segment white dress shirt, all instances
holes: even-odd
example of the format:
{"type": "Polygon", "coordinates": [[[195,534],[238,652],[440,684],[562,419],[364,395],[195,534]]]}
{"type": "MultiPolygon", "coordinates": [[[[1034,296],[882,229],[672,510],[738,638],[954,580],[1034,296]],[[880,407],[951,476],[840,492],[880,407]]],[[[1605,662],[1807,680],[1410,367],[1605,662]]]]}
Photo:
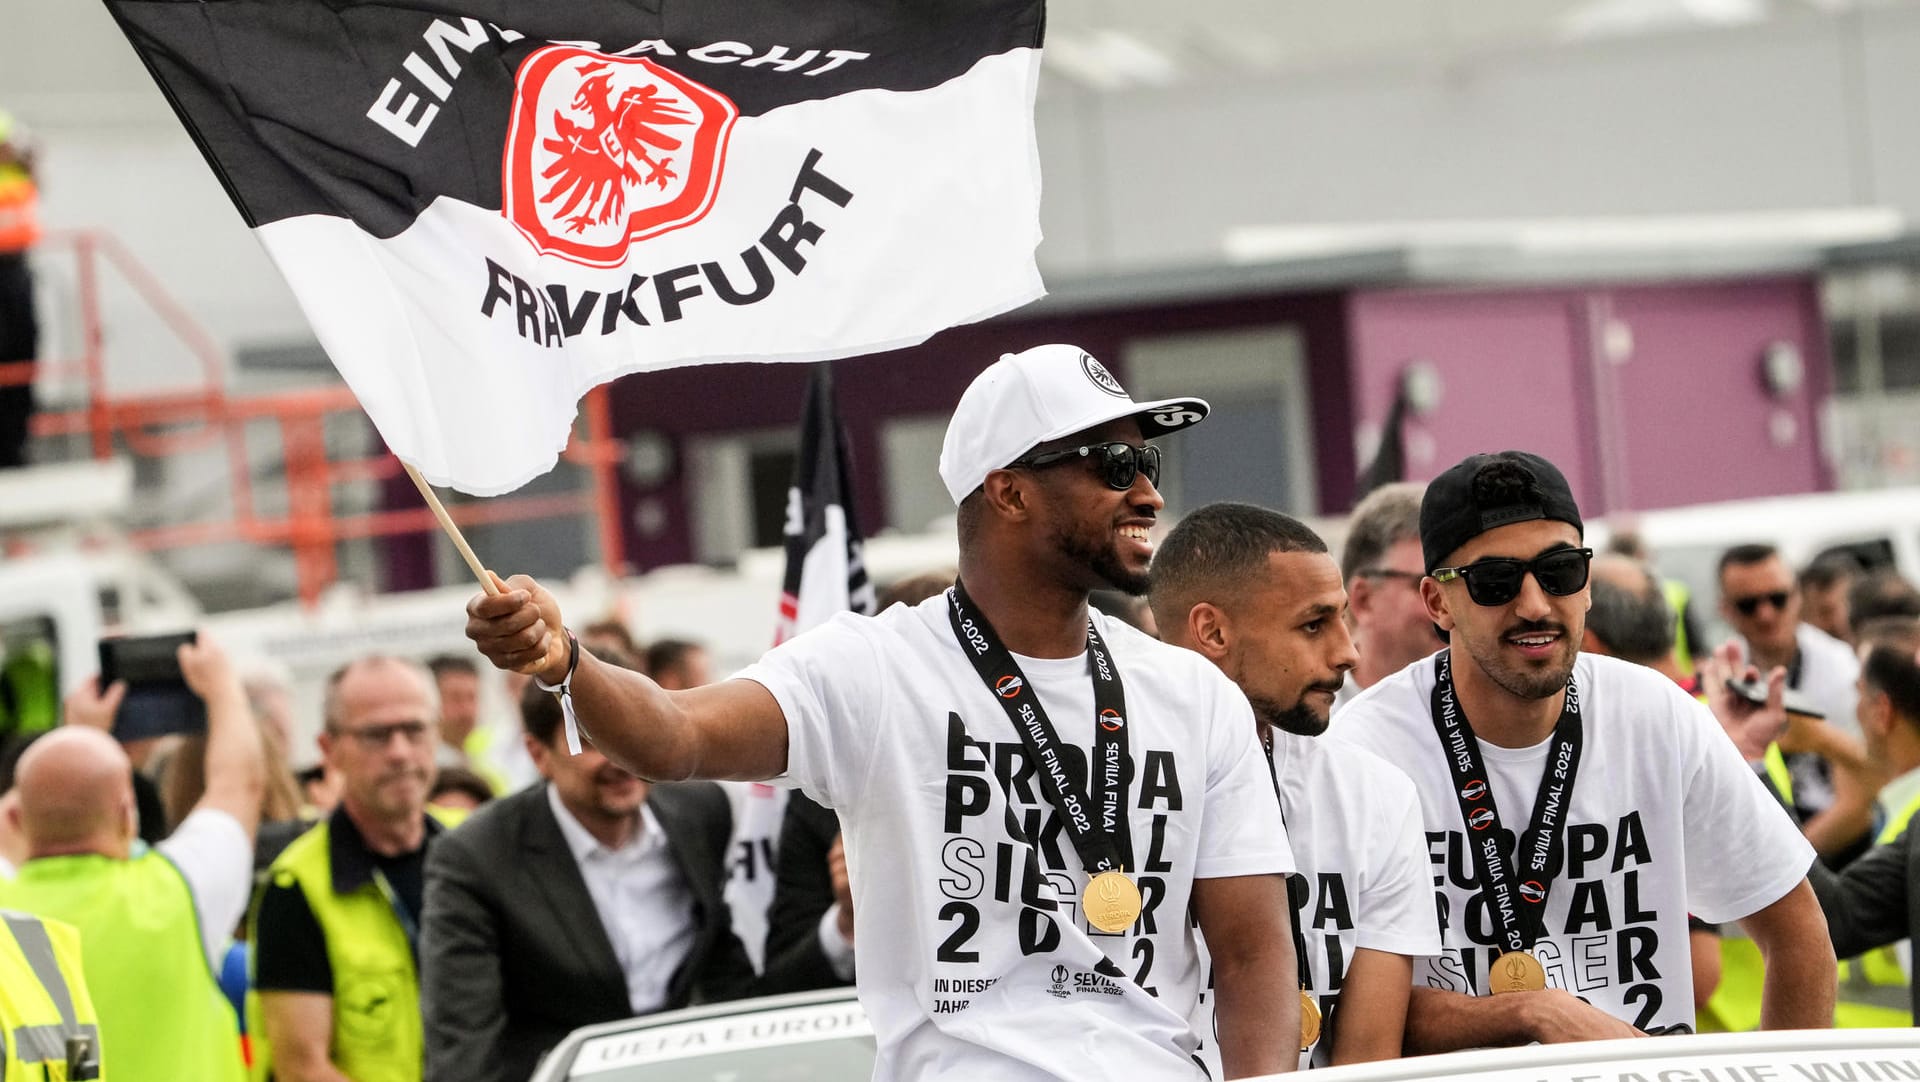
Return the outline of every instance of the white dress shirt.
{"type": "Polygon", "coordinates": [[[619,849],[607,849],[564,806],[555,789],[548,787],[547,798],[581,874],[626,980],[631,1008],[636,1015],[659,1011],[666,1005],[671,980],[692,948],[696,931],[693,896],[668,846],[664,830],[650,808],[641,806],[639,830],[619,849]]]}

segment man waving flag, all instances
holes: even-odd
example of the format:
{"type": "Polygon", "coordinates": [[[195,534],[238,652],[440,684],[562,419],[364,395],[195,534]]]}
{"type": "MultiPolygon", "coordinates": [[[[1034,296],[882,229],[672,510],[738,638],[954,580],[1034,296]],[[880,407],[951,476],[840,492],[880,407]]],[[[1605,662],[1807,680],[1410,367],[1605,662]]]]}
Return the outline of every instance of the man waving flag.
{"type": "Polygon", "coordinates": [[[724,360],[814,360],[894,349],[1028,302],[1042,292],[1037,270],[1039,176],[1031,115],[1043,19],[1042,0],[950,0],[908,4],[864,0],[529,3],[500,0],[104,0],[293,289],[319,338],[392,449],[432,481],[482,495],[508,491],[552,467],[585,391],[623,373],[724,360]],[[507,404],[515,423],[489,423],[507,404]]]}

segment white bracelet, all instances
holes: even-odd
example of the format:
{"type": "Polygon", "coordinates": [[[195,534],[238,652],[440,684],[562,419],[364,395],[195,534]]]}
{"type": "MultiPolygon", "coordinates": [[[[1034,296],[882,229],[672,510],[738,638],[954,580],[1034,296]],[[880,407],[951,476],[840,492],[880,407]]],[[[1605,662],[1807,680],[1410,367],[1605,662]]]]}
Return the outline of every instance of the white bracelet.
{"type": "Polygon", "coordinates": [[[577,637],[567,630],[570,645],[569,664],[563,679],[556,684],[549,685],[537,675],[532,677],[534,683],[540,690],[558,695],[561,705],[567,747],[570,755],[579,755],[582,749],[577,718],[571,695],[571,684],[579,659],[579,645],[577,637]]]}

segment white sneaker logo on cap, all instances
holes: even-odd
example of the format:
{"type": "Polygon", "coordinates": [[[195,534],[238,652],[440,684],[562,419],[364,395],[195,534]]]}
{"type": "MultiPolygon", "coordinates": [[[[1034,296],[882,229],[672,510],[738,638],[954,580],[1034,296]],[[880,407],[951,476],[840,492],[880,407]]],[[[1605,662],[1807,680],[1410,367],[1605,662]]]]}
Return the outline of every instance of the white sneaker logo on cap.
{"type": "Polygon", "coordinates": [[[1128,397],[1127,393],[1106,368],[1089,354],[1082,352],[1080,356],[1080,365],[1091,382],[1105,393],[1122,398],[1128,397]]]}

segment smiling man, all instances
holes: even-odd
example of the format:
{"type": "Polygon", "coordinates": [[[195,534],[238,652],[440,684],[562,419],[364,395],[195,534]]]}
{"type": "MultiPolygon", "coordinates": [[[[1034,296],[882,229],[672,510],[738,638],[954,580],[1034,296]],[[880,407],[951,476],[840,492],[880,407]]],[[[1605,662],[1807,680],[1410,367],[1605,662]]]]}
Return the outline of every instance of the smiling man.
{"type": "Polygon", "coordinates": [[[1449,649],[1380,683],[1349,705],[1332,737],[1372,750],[1407,771],[1420,794],[1445,949],[1416,965],[1405,1040],[1409,1052],[1691,1031],[1694,1023],[1687,914],[1713,922],[1740,921],[1767,959],[1761,1023],[1767,1029],[1831,1025],[1835,966],[1823,919],[1804,877],[1814,854],[1780,806],[1765,793],[1707,709],[1649,668],[1579,652],[1590,596],[1581,516],[1563,474],[1540,456],[1511,451],[1470,457],[1430,483],[1422,504],[1423,596],[1430,618],[1448,634],[1449,649]]]}
{"type": "Polygon", "coordinates": [[[562,709],[553,697],[529,686],[521,698],[526,749],[545,782],[495,801],[436,843],[428,856],[420,948],[428,1082],[523,1082],[543,1054],[580,1026],[732,998],[746,992],[754,975],[721,893],[731,820],[726,795],[711,782],[652,786],[616,766],[591,747],[571,756],[564,747],[562,709]]]}
{"type": "MultiPolygon", "coordinates": [[[[1250,504],[1219,503],[1192,512],[1168,535],[1154,565],[1151,597],[1164,640],[1204,655],[1237,683],[1250,699],[1299,868],[1289,884],[1303,997],[1302,1068],[1400,1057],[1414,958],[1435,955],[1440,949],[1420,808],[1412,784],[1401,771],[1365,750],[1317,739],[1326,731],[1334,699],[1359,658],[1344,617],[1348,599],[1339,572],[1323,541],[1299,520],[1250,504]]],[[[1194,1025],[1212,1053],[1212,1005],[1203,1001],[1194,1025]]]]}
{"type": "Polygon", "coordinates": [[[553,598],[530,579],[514,577],[503,594],[470,601],[468,633],[488,658],[567,693],[582,727],[609,758],[646,778],[782,779],[839,814],[862,955],[856,983],[878,1040],[876,1079],[1204,1079],[1189,1018],[1202,984],[1192,917],[1214,948],[1220,1048],[1227,1078],[1291,1069],[1298,1004],[1283,877],[1294,867],[1245,696],[1207,662],[1088,609],[1089,591],[1108,587],[1139,595],[1147,586],[1161,452],[1147,440],[1201,421],[1208,406],[1197,399],[1136,403],[1098,361],[1073,346],[1050,345],[1003,357],[974,380],[957,405],[941,451],[940,476],[958,508],[960,580],[951,591],[871,617],[847,614],[785,643],[731,681],[677,692],[596,660],[568,634],[553,598]]]}

